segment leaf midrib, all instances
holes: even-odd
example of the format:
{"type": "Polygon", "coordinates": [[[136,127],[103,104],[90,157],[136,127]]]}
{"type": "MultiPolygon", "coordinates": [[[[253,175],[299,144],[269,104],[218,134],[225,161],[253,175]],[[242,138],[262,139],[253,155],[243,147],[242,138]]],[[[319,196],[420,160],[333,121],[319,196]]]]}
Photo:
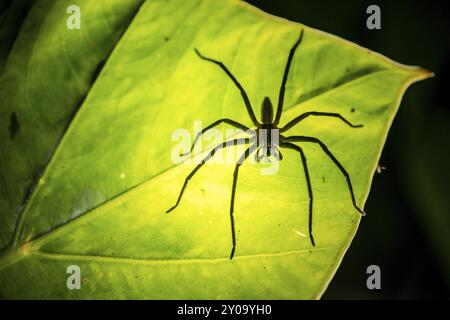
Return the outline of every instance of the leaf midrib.
{"type": "Polygon", "coordinates": [[[33,241],[25,244],[29,248],[10,252],[6,255],[0,257],[0,262],[9,260],[9,263],[0,263],[0,270],[4,269],[20,260],[36,258],[42,258],[51,260],[70,261],[84,261],[100,263],[113,263],[122,264],[145,265],[160,265],[164,264],[168,265],[191,264],[213,264],[247,260],[296,255],[321,251],[328,251],[340,249],[338,247],[324,247],[268,253],[251,254],[236,256],[230,261],[229,257],[217,258],[194,258],[172,259],[143,259],[127,257],[116,257],[97,255],[87,255],[64,253],[56,253],[43,251],[39,248],[33,248],[34,244],[33,241]]]}

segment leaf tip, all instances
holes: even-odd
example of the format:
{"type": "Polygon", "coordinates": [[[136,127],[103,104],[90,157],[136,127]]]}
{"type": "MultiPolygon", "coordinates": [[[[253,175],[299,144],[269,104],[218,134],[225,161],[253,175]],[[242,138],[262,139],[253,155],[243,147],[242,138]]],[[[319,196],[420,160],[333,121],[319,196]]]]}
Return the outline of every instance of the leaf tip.
{"type": "Polygon", "coordinates": [[[416,67],[415,69],[414,76],[417,80],[417,81],[435,77],[435,73],[424,68],[420,67],[416,67]]]}

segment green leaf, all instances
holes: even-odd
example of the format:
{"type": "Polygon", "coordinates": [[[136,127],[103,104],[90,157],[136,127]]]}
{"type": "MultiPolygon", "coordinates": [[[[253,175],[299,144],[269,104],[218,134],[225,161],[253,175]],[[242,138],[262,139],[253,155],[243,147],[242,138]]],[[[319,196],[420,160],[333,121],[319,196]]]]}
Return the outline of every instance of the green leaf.
{"type": "Polygon", "coordinates": [[[184,128],[192,133],[194,121],[202,121],[203,127],[224,116],[251,125],[238,90],[217,66],[199,59],[193,48],[226,64],[246,89],[258,117],[260,105],[265,95],[276,101],[288,53],[303,28],[304,36],[294,58],[286,87],[285,106],[280,125],[307,111],[338,112],[355,124],[363,124],[364,128],[350,128],[337,119],[310,117],[290,131],[290,135],[310,135],[321,139],[350,173],[358,206],[363,206],[390,126],[404,92],[411,83],[430,76],[429,72],[419,68],[403,66],[359,46],[317,30],[268,15],[244,3],[232,0],[108,1],[108,5],[86,0],[76,2],[82,10],[81,30],[68,30],[65,25],[67,1],[36,1],[27,16],[6,61],[0,80],[0,133],[1,137],[0,232],[0,296],[11,298],[103,298],[278,299],[319,298],[326,288],[350,244],[360,221],[360,215],[352,205],[345,178],[319,147],[304,143],[314,194],[313,230],[317,246],[312,246],[308,237],[308,193],[299,155],[283,148],[284,158],[276,175],[261,175],[261,164],[246,163],[241,168],[237,189],[235,218],[237,234],[236,256],[230,261],[231,241],[229,211],[233,164],[206,164],[192,179],[178,208],[169,214],[165,213],[175,202],[185,177],[194,167],[193,163],[174,164],[170,156],[177,142],[170,139],[174,130],[184,128]],[[68,290],[66,268],[71,265],[79,265],[83,280],[81,290],[68,290]]]}

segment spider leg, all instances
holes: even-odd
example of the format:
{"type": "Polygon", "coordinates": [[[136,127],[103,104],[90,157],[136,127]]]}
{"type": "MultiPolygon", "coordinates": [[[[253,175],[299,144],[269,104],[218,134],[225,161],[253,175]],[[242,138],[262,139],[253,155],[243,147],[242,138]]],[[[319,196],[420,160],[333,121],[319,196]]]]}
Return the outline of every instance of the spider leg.
{"type": "Polygon", "coordinates": [[[287,80],[291,63],[296,50],[302,39],[303,35],[303,28],[301,31],[298,39],[293,46],[290,51],[288,57],[282,81],[280,88],[278,103],[276,115],[274,123],[276,125],[278,125],[279,121],[280,120],[284,102],[285,87],[287,80]]]}
{"type": "Polygon", "coordinates": [[[205,132],[218,125],[221,123],[226,123],[230,125],[245,131],[251,130],[248,127],[233,120],[226,118],[215,121],[203,129],[197,134],[191,147],[189,151],[185,153],[181,154],[181,156],[185,156],[192,152],[195,145],[197,141],[205,132]]]}
{"type": "Polygon", "coordinates": [[[314,112],[307,112],[300,115],[295,118],[289,122],[282,128],[281,127],[280,132],[284,132],[295,126],[297,124],[306,118],[310,116],[314,116],[331,117],[337,118],[341,120],[349,126],[353,128],[359,128],[364,126],[362,124],[358,125],[354,125],[351,123],[341,115],[337,113],[321,112],[316,112],[312,111],[314,112]]]}
{"type": "Polygon", "coordinates": [[[312,245],[315,246],[315,243],[312,231],[313,208],[313,196],[312,189],[307,163],[306,157],[302,148],[292,143],[286,142],[285,143],[281,143],[280,146],[281,147],[292,149],[296,151],[300,154],[304,170],[306,180],[308,189],[309,199],[309,223],[308,221],[309,234],[310,240],[312,245]]]}
{"type": "Polygon", "coordinates": [[[234,206],[237,181],[239,170],[239,168],[248,157],[255,149],[257,145],[256,146],[256,143],[250,146],[241,156],[236,164],[233,176],[232,192],[231,196],[230,211],[230,218],[232,238],[232,249],[230,255],[230,260],[233,258],[235,250],[236,244],[236,240],[234,220],[234,206]]]}
{"type": "Polygon", "coordinates": [[[259,124],[254,113],[249,99],[244,89],[238,81],[223,63],[219,61],[212,59],[202,55],[199,50],[195,48],[194,50],[201,59],[211,62],[219,66],[230,78],[239,90],[244,101],[248,114],[251,119],[251,120],[255,126],[258,126],[259,124]]]}
{"type": "Polygon", "coordinates": [[[318,139],[313,137],[303,136],[292,136],[290,137],[285,137],[283,142],[307,142],[319,144],[322,149],[340,170],[345,177],[347,181],[348,186],[352,201],[354,207],[363,215],[365,215],[365,212],[357,206],[352,185],[349,174],[327,147],[323,142],[318,139]]]}
{"type": "Polygon", "coordinates": [[[281,161],[283,160],[283,156],[280,150],[277,150],[278,154],[278,160],[281,161]]]}
{"type": "Polygon", "coordinates": [[[250,142],[250,139],[244,138],[240,139],[237,139],[224,142],[218,145],[213,149],[210,152],[190,173],[186,178],[175,205],[166,211],[166,213],[168,213],[175,209],[178,205],[181,199],[187,185],[189,181],[202,166],[211,158],[212,158],[217,151],[223,148],[236,145],[246,144],[250,142]]]}

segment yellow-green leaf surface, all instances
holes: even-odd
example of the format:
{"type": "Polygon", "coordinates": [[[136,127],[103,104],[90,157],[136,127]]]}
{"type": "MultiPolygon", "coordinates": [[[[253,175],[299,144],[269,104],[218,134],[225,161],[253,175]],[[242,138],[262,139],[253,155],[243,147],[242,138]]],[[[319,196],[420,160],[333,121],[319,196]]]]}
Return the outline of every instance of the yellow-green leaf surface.
{"type": "Polygon", "coordinates": [[[319,298],[334,274],[358,227],[360,215],[352,206],[345,178],[319,147],[302,143],[307,156],[314,194],[314,215],[313,224],[316,247],[312,246],[308,238],[308,193],[299,155],[289,150],[282,150],[284,156],[277,175],[261,175],[262,165],[247,163],[241,167],[237,190],[235,215],[237,242],[235,258],[230,261],[231,242],[229,212],[233,164],[206,164],[191,181],[178,208],[169,214],[165,213],[175,202],[185,177],[195,167],[193,163],[174,164],[171,159],[172,149],[178,142],[170,139],[175,129],[185,128],[193,134],[194,121],[202,121],[203,127],[224,116],[251,126],[238,90],[219,68],[198,58],[193,49],[225,63],[244,86],[258,116],[263,98],[267,96],[276,101],[288,52],[303,28],[304,37],[294,57],[286,89],[285,106],[280,125],[306,111],[338,112],[355,124],[364,124],[363,128],[351,128],[336,119],[309,118],[288,133],[310,135],[322,139],[351,175],[358,205],[362,207],[368,195],[371,182],[387,133],[405,90],[413,82],[431,75],[422,69],[404,66],[344,40],[308,27],[268,15],[242,2],[231,0],[74,1],[82,10],[81,30],[68,30],[66,8],[72,1],[34,1],[5,59],[0,80],[0,220],[0,296],[8,298],[65,298],[306,299],[319,298]],[[78,264],[83,280],[81,290],[68,290],[66,268],[78,264]]]}

